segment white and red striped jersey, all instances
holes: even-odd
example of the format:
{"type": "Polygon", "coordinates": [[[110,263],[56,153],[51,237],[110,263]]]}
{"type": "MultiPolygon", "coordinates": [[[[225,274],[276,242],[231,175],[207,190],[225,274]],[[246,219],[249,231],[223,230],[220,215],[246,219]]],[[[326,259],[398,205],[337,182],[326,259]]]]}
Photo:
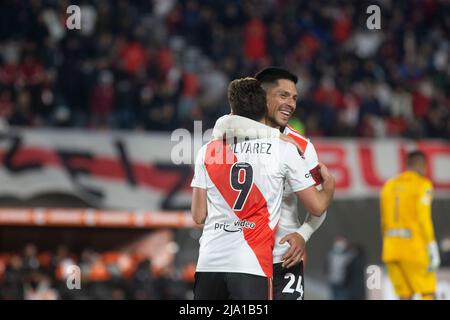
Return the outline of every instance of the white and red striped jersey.
{"type": "Polygon", "coordinates": [[[276,138],[266,138],[243,141],[233,144],[226,144],[224,140],[213,140],[201,148],[197,156],[194,178],[190,186],[207,189],[207,206],[208,212],[200,242],[199,256],[196,270],[200,272],[233,272],[253,274],[272,278],[275,232],[280,216],[284,185],[287,180],[293,193],[314,186],[315,182],[310,174],[305,161],[299,154],[295,146],[276,138]]]}
{"type": "MultiPolygon", "coordinates": [[[[274,259],[274,263],[278,263],[282,262],[282,257],[289,248],[289,244],[286,242],[282,245],[279,243],[282,238],[288,234],[295,232],[299,229],[302,224],[299,219],[298,210],[298,200],[287,180],[284,190],[282,206],[281,212],[282,212],[279,222],[278,229],[276,236],[275,245],[273,253],[274,259]]],[[[304,151],[304,163],[306,164],[309,174],[315,181],[316,186],[321,183],[321,178],[319,168],[318,156],[314,147],[310,140],[304,137],[291,127],[287,126],[284,130],[283,133],[293,138],[304,151]]]]}

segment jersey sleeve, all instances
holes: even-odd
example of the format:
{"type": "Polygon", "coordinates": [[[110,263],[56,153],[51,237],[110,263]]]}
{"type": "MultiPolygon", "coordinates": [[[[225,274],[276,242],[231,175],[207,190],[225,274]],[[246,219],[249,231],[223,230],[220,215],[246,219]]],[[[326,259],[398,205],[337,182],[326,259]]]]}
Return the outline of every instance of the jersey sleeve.
{"type": "Polygon", "coordinates": [[[297,143],[304,151],[304,155],[307,165],[309,171],[315,181],[316,187],[322,183],[322,178],[320,172],[320,168],[317,153],[313,144],[310,140],[302,136],[291,128],[286,126],[284,133],[294,139],[297,143]]]}
{"type": "Polygon", "coordinates": [[[427,180],[419,191],[417,203],[417,209],[419,222],[421,226],[426,243],[429,243],[436,240],[435,239],[434,231],[433,227],[431,211],[431,206],[433,194],[433,190],[431,182],[427,180]]]}
{"type": "MultiPolygon", "coordinates": [[[[321,191],[322,187],[321,184],[322,182],[322,178],[320,174],[320,170],[318,158],[317,153],[313,144],[309,140],[304,154],[307,165],[309,172],[314,180],[316,188],[321,191]]],[[[319,217],[307,213],[304,221],[300,228],[296,231],[304,238],[305,242],[307,242],[315,231],[317,231],[324,221],[326,217],[326,211],[319,217]]]]}
{"type": "Polygon", "coordinates": [[[306,160],[302,158],[298,152],[297,148],[292,144],[286,142],[286,150],[283,159],[283,170],[286,176],[287,180],[291,187],[293,192],[297,192],[305,189],[316,184],[308,169],[306,160]]]}
{"type": "Polygon", "coordinates": [[[318,156],[314,146],[312,142],[310,141],[309,141],[306,148],[305,153],[304,155],[307,162],[308,169],[310,170],[314,168],[319,165],[318,156]]]}
{"type": "Polygon", "coordinates": [[[310,141],[307,145],[304,156],[307,162],[308,169],[315,182],[316,187],[322,183],[322,178],[320,172],[319,160],[318,159],[317,153],[314,146],[310,141]]]}
{"type": "Polygon", "coordinates": [[[207,176],[205,164],[204,159],[205,149],[203,146],[199,151],[197,155],[195,163],[194,176],[190,186],[192,187],[196,187],[204,189],[207,189],[207,176]]]}

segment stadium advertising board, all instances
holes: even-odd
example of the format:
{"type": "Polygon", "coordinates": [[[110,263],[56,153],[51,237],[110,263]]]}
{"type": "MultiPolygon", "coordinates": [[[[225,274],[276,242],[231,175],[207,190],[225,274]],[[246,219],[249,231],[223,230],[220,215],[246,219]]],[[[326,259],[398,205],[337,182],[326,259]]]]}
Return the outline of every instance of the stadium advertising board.
{"type": "MultiPolygon", "coordinates": [[[[3,182],[0,186],[0,197],[11,197],[25,200],[37,196],[56,193],[73,195],[82,199],[92,206],[117,209],[128,209],[165,210],[189,208],[190,202],[190,189],[189,185],[193,175],[193,157],[200,146],[208,141],[203,138],[184,140],[169,134],[106,132],[94,132],[71,130],[35,130],[29,129],[2,133],[0,141],[0,178],[3,182]],[[174,153],[179,157],[174,160],[174,153]]],[[[408,150],[418,147],[427,154],[430,160],[429,175],[434,184],[436,197],[441,198],[450,198],[450,144],[444,141],[426,140],[417,142],[391,139],[380,140],[324,139],[312,139],[321,160],[328,166],[336,178],[336,198],[354,199],[378,196],[379,189],[385,180],[404,169],[404,158],[408,150]]]]}

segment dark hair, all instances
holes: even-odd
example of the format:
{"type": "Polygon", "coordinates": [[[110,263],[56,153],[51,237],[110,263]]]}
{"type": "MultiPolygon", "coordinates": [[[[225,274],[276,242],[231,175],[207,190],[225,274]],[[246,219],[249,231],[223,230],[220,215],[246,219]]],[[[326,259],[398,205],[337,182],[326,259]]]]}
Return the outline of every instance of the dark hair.
{"type": "Polygon", "coordinates": [[[292,73],[284,69],[277,67],[267,67],[258,72],[255,76],[255,77],[261,84],[270,83],[274,83],[281,79],[284,79],[289,80],[297,84],[298,80],[298,77],[292,73]]]}
{"type": "Polygon", "coordinates": [[[426,156],[422,151],[416,150],[415,151],[409,152],[407,155],[407,166],[410,167],[414,165],[419,161],[426,161],[426,156]]]}
{"type": "Polygon", "coordinates": [[[246,77],[248,78],[236,79],[231,81],[228,87],[228,98],[233,114],[246,117],[255,120],[260,120],[265,115],[266,109],[266,94],[259,81],[254,78],[246,77]]]}

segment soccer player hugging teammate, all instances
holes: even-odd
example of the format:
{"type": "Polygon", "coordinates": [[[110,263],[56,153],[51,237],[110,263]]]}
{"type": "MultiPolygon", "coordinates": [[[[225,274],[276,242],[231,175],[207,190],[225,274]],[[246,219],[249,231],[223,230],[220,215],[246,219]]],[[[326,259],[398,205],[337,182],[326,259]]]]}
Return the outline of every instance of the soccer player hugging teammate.
{"type": "MultiPolygon", "coordinates": [[[[312,143],[287,124],[296,109],[297,91],[296,85],[299,78],[285,69],[270,67],[259,71],[255,77],[262,85],[266,92],[267,110],[265,123],[274,129],[269,129],[265,125],[247,118],[241,117],[235,114],[223,116],[217,120],[213,133],[213,137],[218,137],[225,133],[231,132],[238,136],[246,136],[250,138],[278,137],[286,141],[286,136],[294,140],[304,152],[304,159],[309,173],[314,180],[316,188],[322,189],[319,163],[316,151],[312,143]]],[[[318,217],[307,212],[304,224],[300,223],[298,212],[298,202],[290,184],[286,182],[281,209],[281,215],[278,226],[273,254],[274,258],[274,272],[273,283],[275,300],[298,300],[304,298],[303,256],[306,243],[314,232],[318,229],[325,219],[326,211],[318,217]]]]}
{"type": "MultiPolygon", "coordinates": [[[[200,224],[204,223],[195,277],[194,298],[202,300],[211,299],[246,299],[264,300],[273,299],[272,279],[273,275],[273,251],[275,239],[275,232],[280,216],[284,184],[288,182],[293,194],[299,199],[311,214],[319,216],[326,210],[332,199],[334,191],[334,180],[325,166],[321,166],[320,174],[323,180],[323,188],[320,192],[314,187],[316,183],[309,172],[306,160],[302,158],[294,144],[278,138],[271,137],[244,139],[231,135],[210,141],[200,149],[196,160],[194,177],[191,185],[193,189],[191,209],[194,221],[200,224]]],[[[267,124],[267,107],[266,94],[259,81],[253,78],[233,80],[228,87],[228,98],[233,114],[267,124]]]]}

